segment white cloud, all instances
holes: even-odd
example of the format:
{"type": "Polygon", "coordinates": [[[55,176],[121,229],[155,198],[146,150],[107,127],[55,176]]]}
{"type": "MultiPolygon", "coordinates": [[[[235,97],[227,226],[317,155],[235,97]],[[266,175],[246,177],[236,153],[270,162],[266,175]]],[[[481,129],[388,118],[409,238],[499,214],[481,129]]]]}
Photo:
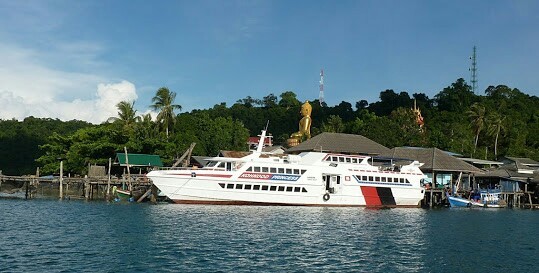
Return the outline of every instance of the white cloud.
{"type": "Polygon", "coordinates": [[[53,118],[64,120],[78,119],[96,123],[100,123],[117,114],[116,104],[123,100],[134,101],[138,98],[134,84],[128,81],[114,82],[93,72],[89,73],[79,72],[85,70],[100,71],[100,65],[96,65],[96,52],[102,49],[97,45],[80,43],[76,45],[64,44],[58,44],[57,49],[52,52],[27,48],[7,43],[0,43],[0,97],[0,119],[17,119],[21,120],[29,116],[53,118]],[[70,67],[66,67],[65,63],[74,64],[70,67]]]}
{"type": "Polygon", "coordinates": [[[0,92],[0,118],[5,119],[23,119],[29,116],[41,117],[58,118],[62,120],[70,120],[75,119],[88,121],[94,123],[100,123],[105,121],[110,117],[117,116],[117,111],[116,104],[121,101],[135,101],[138,97],[134,84],[124,80],[118,83],[106,84],[99,84],[94,98],[87,100],[76,99],[72,101],[59,101],[55,100],[47,101],[35,101],[31,102],[8,91],[0,92]]]}

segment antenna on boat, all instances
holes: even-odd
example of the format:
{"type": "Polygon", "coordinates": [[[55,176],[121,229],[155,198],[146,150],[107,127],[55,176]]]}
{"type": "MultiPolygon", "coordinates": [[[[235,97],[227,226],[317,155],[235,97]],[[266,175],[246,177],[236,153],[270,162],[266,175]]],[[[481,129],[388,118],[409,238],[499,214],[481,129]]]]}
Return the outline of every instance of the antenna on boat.
{"type": "Polygon", "coordinates": [[[258,145],[255,153],[260,154],[262,153],[262,150],[265,142],[266,134],[269,125],[269,121],[268,119],[266,126],[262,131],[261,135],[259,135],[260,137],[258,145]]]}

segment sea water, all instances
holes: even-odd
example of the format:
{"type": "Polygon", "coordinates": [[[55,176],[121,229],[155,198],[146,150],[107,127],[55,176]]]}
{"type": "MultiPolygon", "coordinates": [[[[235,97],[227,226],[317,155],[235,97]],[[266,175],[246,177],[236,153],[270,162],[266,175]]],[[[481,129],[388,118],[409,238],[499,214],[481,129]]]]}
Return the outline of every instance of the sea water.
{"type": "Polygon", "coordinates": [[[539,272],[539,211],[512,209],[389,209],[251,206],[209,206],[199,205],[110,203],[98,201],[62,201],[47,199],[0,199],[0,272],[475,272],[539,272]]]}

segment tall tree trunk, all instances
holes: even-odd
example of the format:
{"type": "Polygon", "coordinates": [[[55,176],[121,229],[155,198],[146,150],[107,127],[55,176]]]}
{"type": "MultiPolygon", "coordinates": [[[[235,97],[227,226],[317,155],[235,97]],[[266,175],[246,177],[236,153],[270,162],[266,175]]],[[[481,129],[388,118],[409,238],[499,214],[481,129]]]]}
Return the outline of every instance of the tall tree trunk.
{"type": "Polygon", "coordinates": [[[495,146],[494,148],[495,160],[497,160],[497,148],[498,138],[500,130],[500,127],[498,127],[498,128],[495,139],[495,146]]]}

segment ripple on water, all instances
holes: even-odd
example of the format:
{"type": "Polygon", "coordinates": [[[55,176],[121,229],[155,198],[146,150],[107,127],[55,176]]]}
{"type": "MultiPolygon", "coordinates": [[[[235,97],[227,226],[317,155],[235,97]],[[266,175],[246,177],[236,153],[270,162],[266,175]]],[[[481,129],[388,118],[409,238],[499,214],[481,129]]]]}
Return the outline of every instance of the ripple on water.
{"type": "Polygon", "coordinates": [[[100,202],[37,200],[0,200],[0,229],[3,244],[0,248],[0,271],[49,272],[145,272],[152,271],[175,272],[308,272],[318,271],[377,272],[473,272],[535,271],[534,261],[538,255],[535,227],[539,224],[536,212],[516,210],[499,210],[494,212],[479,210],[439,210],[405,209],[376,210],[359,208],[260,207],[127,204],[111,204],[100,202]],[[504,260],[491,253],[492,249],[504,253],[504,260]],[[463,245],[469,252],[460,251],[463,245]]]}

